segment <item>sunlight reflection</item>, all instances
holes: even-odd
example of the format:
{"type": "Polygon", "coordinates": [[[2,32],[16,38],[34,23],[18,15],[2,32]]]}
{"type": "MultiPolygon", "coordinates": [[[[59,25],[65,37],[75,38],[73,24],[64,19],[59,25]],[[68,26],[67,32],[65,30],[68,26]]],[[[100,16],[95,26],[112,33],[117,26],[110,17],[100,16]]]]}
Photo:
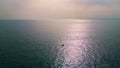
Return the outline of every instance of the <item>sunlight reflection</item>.
{"type": "Polygon", "coordinates": [[[86,58],[87,56],[87,52],[89,47],[87,38],[89,38],[89,33],[88,35],[89,30],[88,25],[90,24],[83,24],[77,23],[79,24],[69,24],[67,29],[66,30],[64,37],[64,39],[62,43],[64,43],[65,46],[64,47],[60,49],[60,53],[62,53],[57,57],[60,59],[55,60],[57,61],[56,64],[58,64],[57,68],[58,67],[63,68],[68,68],[79,67],[83,67],[82,64],[87,63],[84,61],[88,58],[86,58]],[[63,61],[59,64],[60,60],[61,60],[63,61]],[[61,58],[59,57],[63,57],[61,58]]]}

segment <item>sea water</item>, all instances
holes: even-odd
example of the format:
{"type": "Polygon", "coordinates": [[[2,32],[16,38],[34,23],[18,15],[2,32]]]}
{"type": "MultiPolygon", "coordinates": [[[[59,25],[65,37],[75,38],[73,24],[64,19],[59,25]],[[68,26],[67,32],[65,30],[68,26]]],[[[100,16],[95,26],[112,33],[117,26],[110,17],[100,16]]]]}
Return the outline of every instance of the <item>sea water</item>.
{"type": "Polygon", "coordinates": [[[78,19],[66,19],[62,20],[48,21],[41,20],[37,21],[29,20],[0,20],[0,68],[119,68],[120,66],[120,20],[118,19],[86,19],[82,20],[78,19]]]}

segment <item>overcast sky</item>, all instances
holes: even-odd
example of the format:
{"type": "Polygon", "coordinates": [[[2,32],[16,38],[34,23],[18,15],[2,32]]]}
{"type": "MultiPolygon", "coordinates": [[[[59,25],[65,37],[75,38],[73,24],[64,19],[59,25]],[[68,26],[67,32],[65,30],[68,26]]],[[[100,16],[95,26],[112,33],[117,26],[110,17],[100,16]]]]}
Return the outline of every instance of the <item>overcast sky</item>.
{"type": "Polygon", "coordinates": [[[33,19],[50,18],[70,18],[68,19],[73,18],[120,18],[120,0],[0,0],[0,19],[33,19]]]}

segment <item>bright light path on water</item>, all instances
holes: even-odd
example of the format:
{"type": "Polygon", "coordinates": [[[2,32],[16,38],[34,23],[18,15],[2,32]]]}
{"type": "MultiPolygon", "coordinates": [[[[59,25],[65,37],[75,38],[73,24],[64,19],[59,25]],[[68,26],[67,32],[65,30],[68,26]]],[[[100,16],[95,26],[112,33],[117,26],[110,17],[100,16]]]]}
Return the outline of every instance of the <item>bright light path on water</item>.
{"type": "Polygon", "coordinates": [[[88,40],[89,36],[89,30],[90,32],[89,25],[90,27],[89,23],[82,24],[84,23],[80,22],[79,23],[75,23],[69,24],[68,25],[65,32],[64,37],[62,41],[62,42],[64,45],[65,46],[61,47],[57,58],[56,61],[56,65],[54,65],[58,68],[72,68],[76,67],[79,68],[83,68],[87,65],[84,65],[87,63],[86,59],[87,61],[87,56],[88,48],[91,46],[87,44],[91,41],[88,40]]]}

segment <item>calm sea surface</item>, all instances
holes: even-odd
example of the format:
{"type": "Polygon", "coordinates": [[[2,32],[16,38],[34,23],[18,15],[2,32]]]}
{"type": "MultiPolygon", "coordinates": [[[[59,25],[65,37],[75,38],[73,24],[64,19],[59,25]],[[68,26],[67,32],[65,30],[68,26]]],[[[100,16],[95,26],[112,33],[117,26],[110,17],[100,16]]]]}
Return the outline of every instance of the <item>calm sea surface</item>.
{"type": "Polygon", "coordinates": [[[67,20],[43,21],[44,20],[39,21],[21,20],[0,20],[0,68],[120,68],[120,20],[116,19],[112,20],[110,19],[104,20],[106,19],[96,20],[85,20],[73,19],[69,19],[67,20]]]}

